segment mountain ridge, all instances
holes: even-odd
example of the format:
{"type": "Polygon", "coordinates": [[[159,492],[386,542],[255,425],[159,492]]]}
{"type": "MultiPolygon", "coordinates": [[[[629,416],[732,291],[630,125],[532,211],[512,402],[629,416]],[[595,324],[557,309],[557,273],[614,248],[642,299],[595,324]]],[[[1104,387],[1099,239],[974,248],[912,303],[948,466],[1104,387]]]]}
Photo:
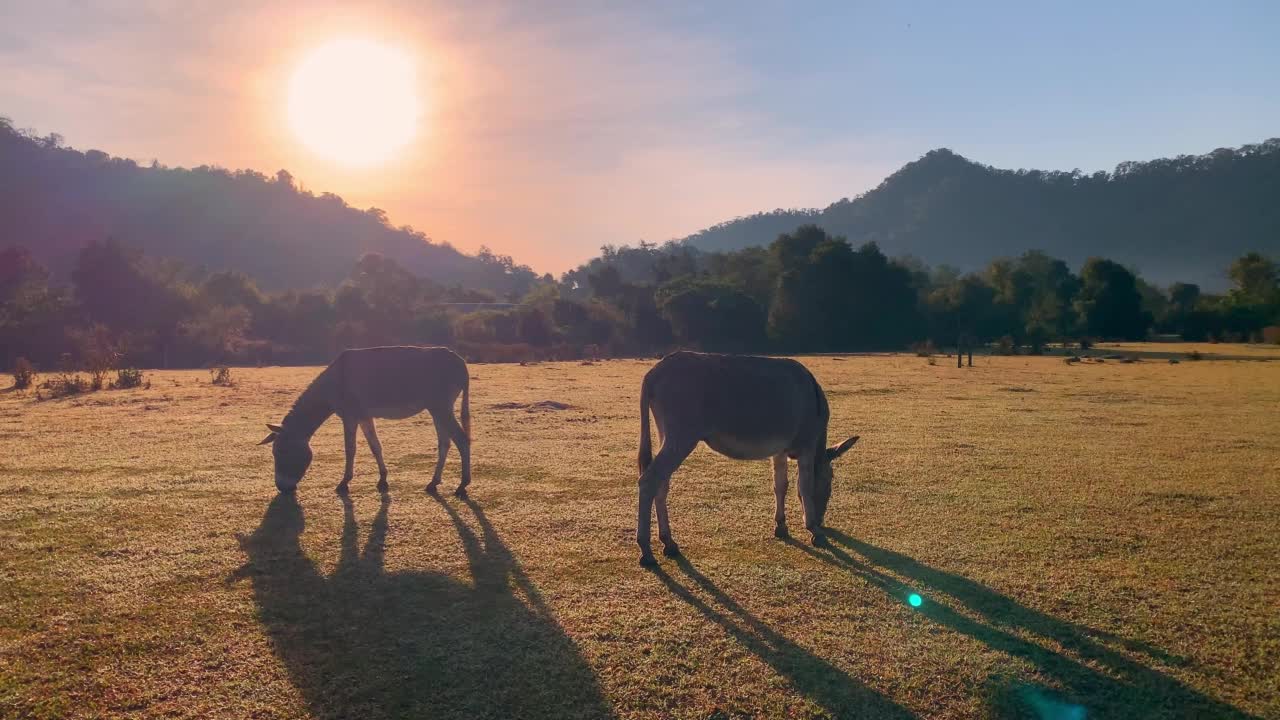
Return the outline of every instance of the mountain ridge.
{"type": "Polygon", "coordinates": [[[1113,172],[1007,170],[981,164],[945,148],[934,149],[889,175],[873,189],[822,208],[775,210],[724,221],[676,241],[706,252],[765,245],[801,224],[813,223],[858,245],[873,240],[889,255],[914,255],[929,263],[976,269],[993,259],[1037,248],[1078,266],[1089,256],[1102,255],[1133,266],[1155,282],[1194,281],[1212,287],[1225,286],[1224,270],[1233,258],[1250,251],[1280,255],[1280,138],[1260,143],[1150,161],[1120,163],[1113,172]]]}
{"type": "Polygon", "coordinates": [[[440,283],[488,290],[501,295],[520,295],[531,286],[537,275],[507,257],[485,253],[469,256],[408,226],[393,227],[380,209],[359,210],[332,193],[315,194],[299,188],[284,169],[270,177],[252,170],[230,171],[219,167],[171,168],[154,163],[149,167],[96,150],[81,151],[63,146],[59,135],[43,137],[15,129],[10,121],[0,116],[0,245],[24,245],[37,260],[59,275],[68,274],[80,249],[88,242],[112,237],[151,255],[175,259],[199,269],[244,271],[267,290],[331,286],[344,279],[362,254],[374,252],[391,258],[418,275],[440,283]]]}

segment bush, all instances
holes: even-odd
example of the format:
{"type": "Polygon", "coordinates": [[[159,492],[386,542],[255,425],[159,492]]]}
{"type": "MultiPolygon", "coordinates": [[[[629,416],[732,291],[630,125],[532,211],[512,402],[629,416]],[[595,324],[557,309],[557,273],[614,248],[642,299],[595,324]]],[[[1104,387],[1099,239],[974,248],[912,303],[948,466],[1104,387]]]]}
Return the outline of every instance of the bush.
{"type": "Polygon", "coordinates": [[[1202,355],[1198,350],[1193,350],[1186,354],[1187,360],[1198,361],[1202,359],[1202,355]]]}
{"type": "Polygon", "coordinates": [[[70,396],[88,392],[91,388],[90,382],[77,373],[63,371],[45,383],[44,387],[49,390],[50,396],[56,398],[70,396]]]}
{"type": "Polygon", "coordinates": [[[138,368],[121,368],[117,370],[116,379],[112,387],[118,389],[124,389],[140,387],[143,383],[143,374],[138,368]]]}
{"type": "Polygon", "coordinates": [[[211,384],[220,386],[229,387],[234,386],[234,381],[232,377],[232,372],[230,368],[226,366],[218,366],[210,369],[211,379],[211,384]]]}
{"type": "Polygon", "coordinates": [[[15,361],[13,365],[12,373],[14,377],[14,388],[19,390],[29,388],[35,383],[37,376],[35,369],[31,362],[24,357],[18,357],[15,361]]]}
{"type": "Polygon", "coordinates": [[[89,391],[92,387],[91,382],[80,375],[70,354],[63,354],[60,363],[60,371],[41,386],[49,391],[51,397],[56,398],[79,394],[89,391]]]}
{"type": "Polygon", "coordinates": [[[995,351],[998,355],[1017,355],[1017,346],[1014,342],[1013,338],[1009,335],[1005,335],[998,340],[995,351]]]}
{"type": "Polygon", "coordinates": [[[113,342],[108,328],[100,324],[94,326],[82,334],[78,339],[84,369],[90,374],[89,387],[93,390],[102,390],[106,385],[106,378],[109,372],[115,368],[119,358],[119,353],[113,342]]]}

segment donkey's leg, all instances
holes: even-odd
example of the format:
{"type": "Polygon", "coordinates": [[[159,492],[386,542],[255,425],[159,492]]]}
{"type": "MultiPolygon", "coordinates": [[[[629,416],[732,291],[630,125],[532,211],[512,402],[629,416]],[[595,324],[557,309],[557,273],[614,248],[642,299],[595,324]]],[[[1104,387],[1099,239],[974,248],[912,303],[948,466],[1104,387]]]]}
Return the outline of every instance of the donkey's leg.
{"type": "Polygon", "coordinates": [[[376,460],[379,469],[380,477],[377,488],[381,492],[386,492],[389,487],[387,481],[387,469],[383,457],[381,445],[376,433],[373,420],[372,418],[367,418],[360,421],[359,423],[370,449],[376,460]]]}
{"type": "Polygon", "coordinates": [[[788,458],[786,453],[782,452],[772,458],[776,507],[775,508],[775,538],[785,539],[790,537],[786,524],[785,507],[785,498],[788,486],[787,472],[788,468],[788,458]]]}
{"type": "Polygon", "coordinates": [[[679,547],[672,537],[670,529],[667,504],[667,499],[671,482],[670,475],[659,485],[655,499],[655,503],[659,532],[659,538],[664,547],[663,554],[668,557],[680,557],[679,547]]]}
{"type": "Polygon", "coordinates": [[[451,407],[448,410],[440,413],[440,419],[457,447],[461,458],[461,481],[454,495],[465,497],[467,492],[466,488],[471,483],[470,439],[455,419],[451,407]]]}
{"type": "Polygon", "coordinates": [[[438,456],[432,479],[426,487],[426,491],[432,494],[436,492],[441,481],[444,468],[446,464],[447,456],[450,445],[450,432],[439,413],[432,412],[433,424],[437,433],[438,445],[438,456]]]}
{"type": "Polygon", "coordinates": [[[640,476],[638,483],[637,543],[641,551],[640,565],[645,566],[657,565],[650,546],[651,536],[651,522],[654,503],[660,493],[662,497],[659,512],[660,537],[666,546],[678,549],[671,540],[665,500],[671,476],[696,446],[696,440],[691,442],[680,439],[676,432],[668,435],[665,443],[651,464],[640,476]]]}
{"type": "Polygon", "coordinates": [[[826,547],[827,543],[818,519],[816,503],[814,498],[815,476],[815,464],[816,460],[811,453],[800,454],[798,461],[799,472],[797,485],[805,518],[805,527],[811,533],[812,543],[815,547],[826,547]]]}
{"type": "Polygon", "coordinates": [[[343,478],[336,488],[336,492],[340,494],[346,494],[348,490],[348,485],[353,476],[354,460],[356,444],[356,433],[358,422],[354,417],[342,417],[343,426],[345,455],[345,468],[343,478]]]}

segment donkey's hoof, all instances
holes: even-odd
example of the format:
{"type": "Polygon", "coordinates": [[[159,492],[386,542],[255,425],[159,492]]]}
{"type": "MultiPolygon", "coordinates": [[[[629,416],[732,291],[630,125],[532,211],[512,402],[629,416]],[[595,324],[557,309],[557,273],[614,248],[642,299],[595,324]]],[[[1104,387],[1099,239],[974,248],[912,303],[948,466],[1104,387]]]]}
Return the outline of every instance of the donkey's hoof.
{"type": "Polygon", "coordinates": [[[814,547],[825,548],[831,546],[824,535],[818,534],[814,534],[812,538],[812,544],[814,547]]]}
{"type": "Polygon", "coordinates": [[[454,495],[459,498],[465,499],[469,496],[465,487],[460,487],[455,490],[454,495]]]}
{"type": "Polygon", "coordinates": [[[389,488],[389,484],[385,479],[381,479],[378,483],[376,487],[378,492],[383,493],[388,492],[389,488]]]}
{"type": "Polygon", "coordinates": [[[780,539],[790,539],[790,534],[786,526],[776,526],[774,533],[775,538],[780,539]]]}
{"type": "Polygon", "coordinates": [[[677,558],[682,556],[679,546],[674,542],[663,547],[663,555],[670,558],[677,558]]]}
{"type": "Polygon", "coordinates": [[[344,496],[349,494],[348,484],[344,482],[336,486],[335,491],[337,495],[344,496]]]}
{"type": "Polygon", "coordinates": [[[433,483],[428,484],[425,488],[425,492],[430,495],[438,495],[438,483],[433,483]]]}
{"type": "Polygon", "coordinates": [[[653,568],[658,566],[658,563],[655,557],[651,553],[647,553],[642,555],[639,562],[641,567],[648,568],[653,568]]]}

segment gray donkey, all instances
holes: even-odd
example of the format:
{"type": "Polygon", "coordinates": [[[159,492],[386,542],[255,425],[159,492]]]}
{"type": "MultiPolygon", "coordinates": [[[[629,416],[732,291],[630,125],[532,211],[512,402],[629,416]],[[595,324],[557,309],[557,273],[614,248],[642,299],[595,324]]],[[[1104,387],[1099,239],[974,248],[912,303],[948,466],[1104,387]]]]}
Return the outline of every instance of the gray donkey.
{"type": "Polygon", "coordinates": [[[405,419],[425,410],[431,414],[438,435],[438,457],[433,478],[425,489],[433,494],[439,485],[451,440],[458,448],[461,458],[461,482],[455,493],[464,497],[471,478],[470,451],[469,375],[465,360],[447,348],[398,346],[345,350],[302,392],[280,425],[268,424],[271,433],[260,444],[272,444],[276,486],[281,493],[293,492],[313,460],[308,440],[332,414],[342,418],[345,443],[345,472],[336,492],[346,494],[353,472],[357,427],[361,428],[379,467],[378,491],[387,491],[387,470],[372,419],[376,418],[405,419]],[[454,419],[453,406],[461,393],[461,425],[454,419]]]}
{"type": "Polygon", "coordinates": [[[787,486],[787,458],[797,459],[799,467],[798,492],[813,545],[826,545],[821,526],[830,497],[833,476],[832,461],[844,454],[859,439],[855,435],[832,447],[826,447],[830,406],[821,387],[804,365],[790,359],[678,352],[665,357],[644,376],[640,397],[639,496],[637,538],[643,567],[657,564],[650,547],[651,513],[656,500],[659,537],[669,558],[681,553],[671,534],[666,502],[672,474],[701,441],[729,458],[748,460],[772,458],[776,497],[775,536],[788,538],[784,509],[787,486]],[[656,457],[652,455],[649,418],[651,408],[663,444],[656,457]]]}

